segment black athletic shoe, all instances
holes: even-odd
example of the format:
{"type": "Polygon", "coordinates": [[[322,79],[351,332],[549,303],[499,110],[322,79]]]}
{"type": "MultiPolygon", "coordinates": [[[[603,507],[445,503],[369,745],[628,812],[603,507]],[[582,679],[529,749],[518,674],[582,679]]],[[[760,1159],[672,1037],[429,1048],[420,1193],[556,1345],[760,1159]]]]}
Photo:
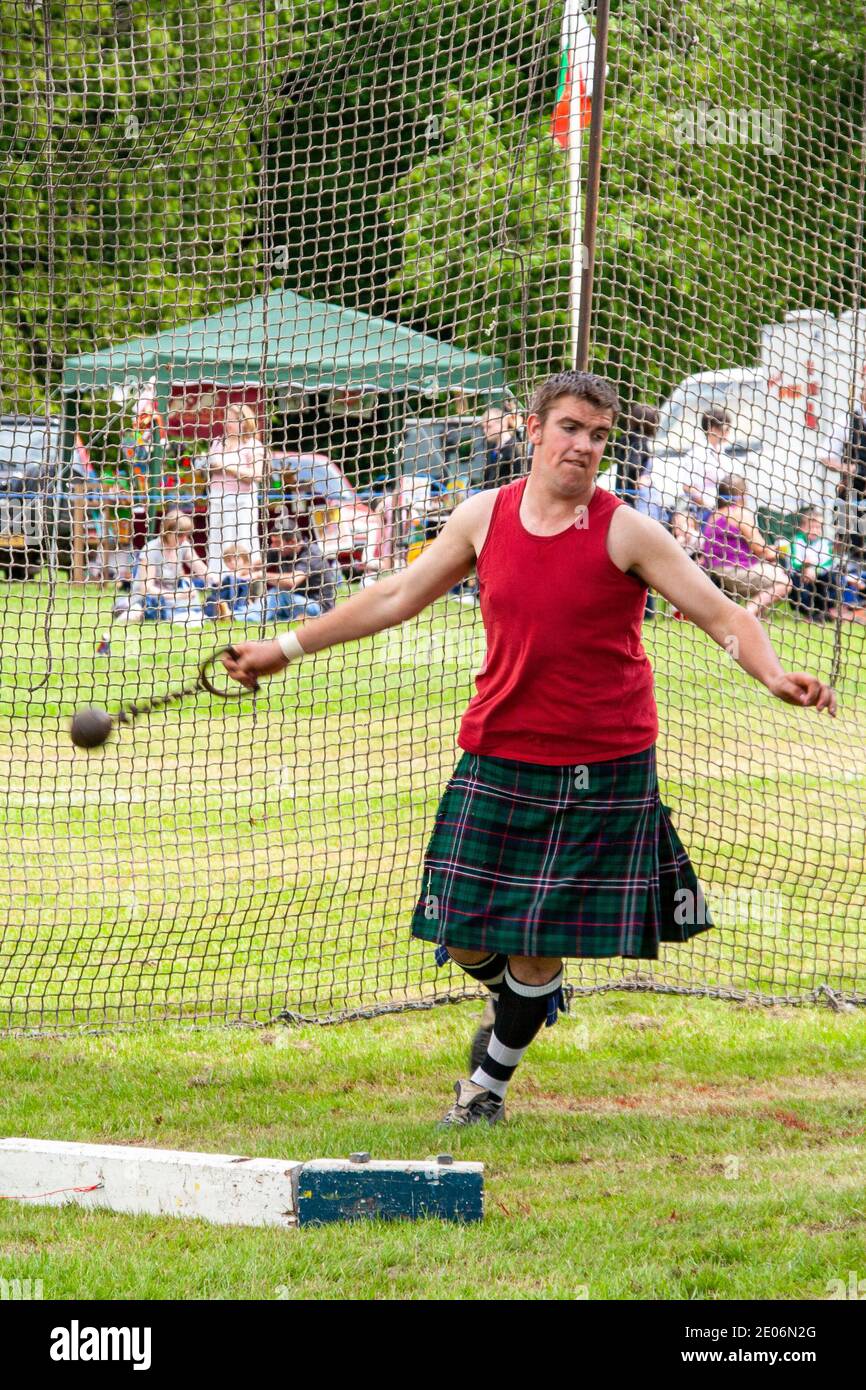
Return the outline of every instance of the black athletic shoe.
{"type": "Polygon", "coordinates": [[[503,1099],[482,1087],[468,1080],[462,1080],[455,1083],[454,1089],[457,1098],[440,1122],[439,1127],[462,1126],[485,1122],[489,1124],[497,1123],[505,1118],[505,1107],[503,1099]]]}
{"type": "Polygon", "coordinates": [[[472,1041],[469,1057],[469,1068],[471,1073],[481,1066],[486,1056],[495,1023],[496,1013],[496,998],[491,994],[488,998],[478,1027],[472,1041]]]}

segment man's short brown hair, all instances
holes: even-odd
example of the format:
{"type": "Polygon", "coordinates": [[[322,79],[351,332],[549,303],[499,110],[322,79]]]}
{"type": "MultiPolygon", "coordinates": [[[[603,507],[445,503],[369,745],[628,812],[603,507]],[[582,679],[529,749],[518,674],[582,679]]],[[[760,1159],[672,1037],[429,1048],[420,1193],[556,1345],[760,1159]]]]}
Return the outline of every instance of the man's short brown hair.
{"type": "Polygon", "coordinates": [[[551,408],[560,397],[567,396],[584,401],[598,409],[611,411],[613,425],[621,408],[615,387],[608,380],[592,373],[568,370],[552,375],[537,385],[530,400],[529,413],[536,415],[543,425],[551,408]]]}
{"type": "Polygon", "coordinates": [[[701,429],[708,436],[711,429],[721,433],[731,426],[732,420],[728,411],[721,406],[713,406],[703,413],[701,419],[701,429]]]}

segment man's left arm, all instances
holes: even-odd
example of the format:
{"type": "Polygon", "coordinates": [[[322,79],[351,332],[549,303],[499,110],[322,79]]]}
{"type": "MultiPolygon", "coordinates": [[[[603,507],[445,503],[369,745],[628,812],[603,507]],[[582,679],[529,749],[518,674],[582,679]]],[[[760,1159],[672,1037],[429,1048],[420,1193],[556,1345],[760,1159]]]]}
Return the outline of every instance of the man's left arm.
{"type": "Polygon", "coordinates": [[[290,588],[294,591],[302,587],[308,583],[311,572],[311,566],[306,562],[301,562],[294,566],[291,572],[291,581],[290,588]]]}
{"type": "Polygon", "coordinates": [[[268,587],[279,591],[289,591],[295,587],[295,582],[293,572],[288,572],[279,565],[267,567],[265,574],[266,583],[268,587]]]}
{"type": "Polygon", "coordinates": [[[764,629],[758,620],[725,596],[658,522],[629,508],[619,506],[611,522],[609,550],[614,563],[636,575],[657,591],[729,653],[743,669],[766,686],[770,692],[787,703],[824,709],[836,715],[836,698],[833,689],[804,672],[788,672],[783,669],[764,629]]]}

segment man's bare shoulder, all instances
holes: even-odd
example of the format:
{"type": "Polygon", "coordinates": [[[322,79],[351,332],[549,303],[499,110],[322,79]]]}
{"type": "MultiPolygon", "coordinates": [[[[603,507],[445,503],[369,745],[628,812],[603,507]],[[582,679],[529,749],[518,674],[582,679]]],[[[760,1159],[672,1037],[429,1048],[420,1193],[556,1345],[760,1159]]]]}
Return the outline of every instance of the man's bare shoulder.
{"type": "Polygon", "coordinates": [[[625,572],[629,570],[648,549],[656,549],[659,545],[666,546],[670,542],[676,543],[667,530],[660,522],[625,504],[615,508],[610,520],[607,542],[608,553],[613,563],[625,572]]]}
{"type": "Polygon", "coordinates": [[[480,553],[489,527],[496,498],[503,489],[499,487],[480,491],[467,498],[456,507],[450,519],[451,525],[461,530],[471,543],[476,555],[480,553]]]}
{"type": "Polygon", "coordinates": [[[643,513],[639,512],[627,504],[623,504],[614,510],[610,523],[610,531],[633,537],[643,537],[650,540],[663,536],[669,535],[667,528],[659,521],[643,513]]]}
{"type": "Polygon", "coordinates": [[[498,495],[504,488],[498,487],[482,490],[474,493],[459,504],[455,510],[454,515],[462,514],[464,518],[471,519],[489,516],[498,495]]]}

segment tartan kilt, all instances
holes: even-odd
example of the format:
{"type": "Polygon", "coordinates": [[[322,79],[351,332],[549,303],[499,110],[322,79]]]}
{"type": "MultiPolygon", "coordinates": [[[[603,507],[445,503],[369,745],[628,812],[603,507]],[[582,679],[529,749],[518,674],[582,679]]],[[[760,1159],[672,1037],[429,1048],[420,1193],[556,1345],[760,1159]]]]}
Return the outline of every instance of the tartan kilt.
{"type": "Polygon", "coordinates": [[[428,941],[472,950],[558,957],[633,957],[656,960],[660,942],[683,942],[713,925],[697,877],[658,792],[655,746],[616,760],[580,765],[551,766],[463,753],[441,799],[424,863],[421,889],[412,918],[412,934],[428,941]]]}

